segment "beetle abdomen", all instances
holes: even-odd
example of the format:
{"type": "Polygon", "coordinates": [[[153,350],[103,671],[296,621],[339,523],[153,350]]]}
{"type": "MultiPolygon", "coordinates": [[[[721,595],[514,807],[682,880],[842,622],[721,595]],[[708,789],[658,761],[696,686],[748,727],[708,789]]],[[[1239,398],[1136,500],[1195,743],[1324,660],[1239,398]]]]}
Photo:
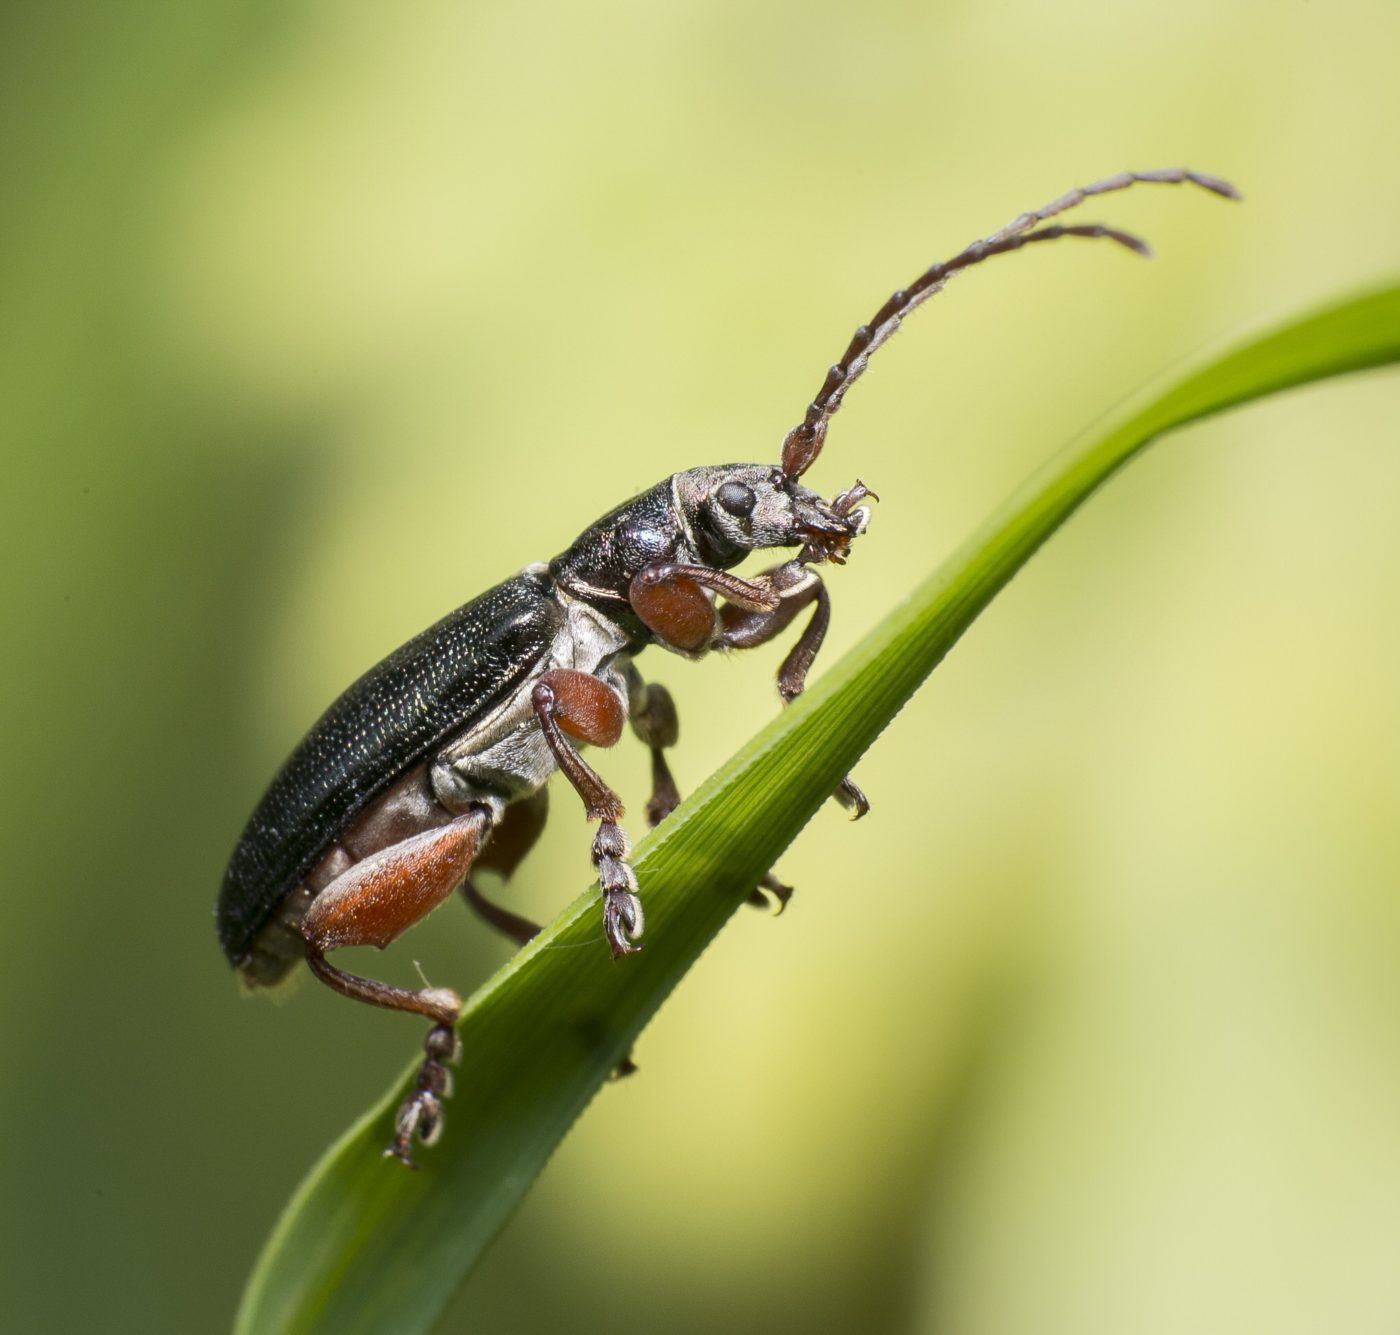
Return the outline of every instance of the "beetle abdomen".
{"type": "Polygon", "coordinates": [[[519,688],[549,650],[562,619],[548,576],[532,569],[487,591],[401,647],[350,686],[319,719],[270,784],[235,848],[224,878],[216,915],[219,939],[231,963],[244,960],[255,938],[320,855],[377,794],[446,739],[485,714],[519,688]]]}

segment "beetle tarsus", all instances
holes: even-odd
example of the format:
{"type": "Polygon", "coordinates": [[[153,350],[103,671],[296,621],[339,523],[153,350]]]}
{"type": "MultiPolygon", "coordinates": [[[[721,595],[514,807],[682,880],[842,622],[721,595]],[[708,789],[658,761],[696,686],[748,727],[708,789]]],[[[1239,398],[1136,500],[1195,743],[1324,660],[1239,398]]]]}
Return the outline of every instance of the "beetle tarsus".
{"type": "Polygon", "coordinates": [[[638,893],[635,875],[627,859],[630,849],[625,832],[614,821],[603,821],[593,844],[593,859],[598,869],[600,886],[603,894],[605,932],[614,957],[637,952],[642,948],[638,941],[644,930],[644,913],[638,893]]]}
{"type": "Polygon", "coordinates": [[[400,1107],[395,1118],[395,1137],[384,1153],[386,1157],[394,1157],[411,1170],[419,1167],[411,1155],[414,1139],[427,1146],[434,1144],[441,1135],[443,1120],[443,1102],[452,1093],[452,1074],[447,1064],[457,1059],[460,1047],[454,1027],[447,1025],[436,1025],[427,1035],[424,1045],[426,1055],[415,1079],[413,1092],[400,1107]]]}

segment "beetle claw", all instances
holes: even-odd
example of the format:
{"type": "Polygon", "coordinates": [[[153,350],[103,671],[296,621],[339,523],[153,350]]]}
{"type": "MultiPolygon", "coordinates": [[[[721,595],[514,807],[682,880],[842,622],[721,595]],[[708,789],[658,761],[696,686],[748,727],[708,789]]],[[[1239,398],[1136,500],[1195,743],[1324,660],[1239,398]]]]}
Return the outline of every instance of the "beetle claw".
{"type": "Polygon", "coordinates": [[[847,776],[840,783],[832,796],[842,807],[851,812],[851,820],[859,820],[870,811],[870,803],[865,793],[847,776]]]}
{"type": "Polygon", "coordinates": [[[605,931],[614,957],[637,952],[643,949],[637,940],[644,932],[644,915],[640,898],[630,889],[618,887],[609,887],[604,890],[604,913],[605,931]]]}

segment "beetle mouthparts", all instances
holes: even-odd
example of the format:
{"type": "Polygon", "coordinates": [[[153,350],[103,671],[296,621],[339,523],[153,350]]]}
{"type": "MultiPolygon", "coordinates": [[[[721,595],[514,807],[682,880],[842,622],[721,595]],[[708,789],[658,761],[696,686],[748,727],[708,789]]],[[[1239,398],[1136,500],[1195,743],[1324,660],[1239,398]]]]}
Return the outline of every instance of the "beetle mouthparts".
{"type": "Polygon", "coordinates": [[[860,504],[867,499],[878,500],[878,496],[858,479],[852,486],[829,503],[819,501],[804,514],[800,532],[806,544],[799,559],[809,563],[825,563],[844,564],[852,541],[866,530],[871,516],[870,507],[860,504]]]}

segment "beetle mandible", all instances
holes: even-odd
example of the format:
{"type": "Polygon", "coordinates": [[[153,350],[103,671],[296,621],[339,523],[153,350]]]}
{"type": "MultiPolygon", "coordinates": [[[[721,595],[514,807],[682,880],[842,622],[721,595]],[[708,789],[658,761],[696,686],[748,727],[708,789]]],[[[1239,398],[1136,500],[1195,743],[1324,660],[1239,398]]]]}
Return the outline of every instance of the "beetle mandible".
{"type": "MultiPolygon", "coordinates": [[[[811,617],[778,670],[778,687],[785,704],[800,694],[829,623],[829,598],[816,566],[843,562],[869,521],[872,492],[859,481],[828,503],[799,481],[822,451],[830,420],[878,347],[955,273],[996,255],[1062,237],[1105,239],[1150,255],[1140,238],[1108,226],[1048,224],[1048,220],[1094,197],[1142,182],[1191,183],[1226,198],[1239,198],[1230,183],[1181,168],[1114,176],[1068,193],[980,240],[894,293],[855,335],[781,448],[780,463],[706,466],[680,471],[602,516],[551,562],[533,565],[448,615],[367,672],[330,706],[273,779],[231,855],[217,906],[217,931],[228,959],[251,988],[276,984],[303,958],[320,981],[349,998],[420,1015],[432,1023],[415,1087],[398,1112],[389,1153],[411,1166],[414,1139],[430,1144],[440,1130],[462,999],[447,988],[406,989],[352,975],[327,962],[326,953],[344,945],[386,946],[458,890],[490,924],[523,943],[538,929],[480,895],[469,877],[475,868],[510,874],[539,835],[546,815],[546,780],[562,769],[598,830],[591,849],[601,889],[605,935],[615,957],[639,951],[644,919],[618,796],[580,755],[579,743],[611,747],[628,723],[651,752],[654,789],[645,813],[653,826],[681,800],[663,753],[678,739],[677,712],[665,687],[643,681],[632,660],[652,642],[689,658],[768,643],[810,607],[811,617]],[[750,579],[728,573],[753,551],[796,547],[797,555],[750,579]]],[[[863,793],[847,778],[833,795],[858,816],[869,808],[863,793]]],[[[782,901],[791,892],[770,877],[763,884],[782,901]]]]}

